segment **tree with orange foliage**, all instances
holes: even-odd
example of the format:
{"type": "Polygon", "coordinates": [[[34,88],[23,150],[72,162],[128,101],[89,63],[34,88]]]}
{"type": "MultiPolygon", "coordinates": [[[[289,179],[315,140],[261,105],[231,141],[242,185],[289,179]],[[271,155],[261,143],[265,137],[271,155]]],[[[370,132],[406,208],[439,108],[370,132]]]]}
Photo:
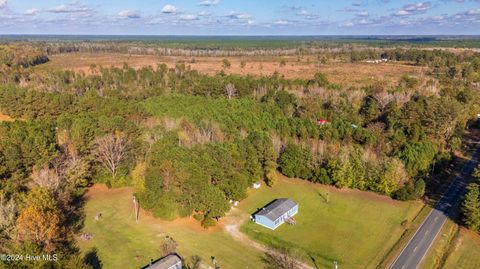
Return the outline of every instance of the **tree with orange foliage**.
{"type": "Polygon", "coordinates": [[[55,250],[55,244],[61,239],[62,231],[61,224],[62,222],[60,213],[56,201],[49,190],[42,188],[38,188],[33,190],[28,194],[25,205],[21,210],[16,222],[16,227],[19,240],[32,242],[41,247],[46,251],[51,251],[55,250]]]}

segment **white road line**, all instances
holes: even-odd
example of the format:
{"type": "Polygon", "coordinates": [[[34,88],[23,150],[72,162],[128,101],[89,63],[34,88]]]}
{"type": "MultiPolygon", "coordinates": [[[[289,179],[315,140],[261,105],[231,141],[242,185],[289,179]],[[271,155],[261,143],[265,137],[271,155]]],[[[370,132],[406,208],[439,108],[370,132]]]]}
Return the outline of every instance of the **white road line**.
{"type": "MultiPolygon", "coordinates": [[[[429,213],[420,226],[404,247],[400,253],[390,265],[389,268],[392,268],[408,247],[411,242],[426,223],[429,218],[431,215],[435,210],[431,209],[429,213]]],[[[460,174],[464,173],[464,170],[466,170],[466,166],[471,166],[471,163],[476,163],[478,156],[476,155],[480,155],[480,147],[477,146],[477,148],[474,153],[472,157],[467,164],[462,167],[460,174]]],[[[445,198],[445,194],[449,192],[449,191],[458,179],[463,179],[463,176],[457,176],[450,184],[447,188],[446,192],[442,195],[436,204],[439,204],[445,198]]],[[[432,241],[418,264],[422,261],[424,257],[435,240],[442,227],[446,220],[447,219],[445,219],[440,228],[435,235],[432,241]]],[[[400,268],[402,269],[406,266],[404,265],[400,268]]],[[[435,219],[435,222],[438,218],[438,215],[435,219]]]]}

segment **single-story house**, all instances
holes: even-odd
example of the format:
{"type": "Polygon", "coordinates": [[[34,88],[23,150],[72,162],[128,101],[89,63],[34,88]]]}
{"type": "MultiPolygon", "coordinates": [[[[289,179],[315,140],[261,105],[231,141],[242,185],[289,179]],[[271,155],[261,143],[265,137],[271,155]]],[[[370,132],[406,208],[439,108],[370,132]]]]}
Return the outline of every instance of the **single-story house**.
{"type": "Polygon", "coordinates": [[[258,224],[270,229],[274,230],[286,221],[293,220],[293,216],[298,213],[298,205],[295,201],[285,198],[281,198],[275,200],[271,203],[257,212],[253,216],[253,221],[258,224]]]}
{"type": "Polygon", "coordinates": [[[143,269],[182,269],[183,267],[182,261],[180,257],[176,254],[171,254],[154,261],[152,261],[149,265],[142,268],[143,269]]]}

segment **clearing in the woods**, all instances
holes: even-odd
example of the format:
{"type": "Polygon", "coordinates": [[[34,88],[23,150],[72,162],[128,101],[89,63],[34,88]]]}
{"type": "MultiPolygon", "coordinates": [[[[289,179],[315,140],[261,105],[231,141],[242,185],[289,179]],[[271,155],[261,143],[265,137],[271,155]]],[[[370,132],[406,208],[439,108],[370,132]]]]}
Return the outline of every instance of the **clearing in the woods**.
{"type": "Polygon", "coordinates": [[[398,239],[405,229],[401,224],[405,220],[412,220],[422,206],[420,202],[399,202],[371,193],[352,190],[340,190],[299,180],[282,177],[272,189],[264,186],[257,190],[250,190],[248,198],[241,202],[237,209],[231,211],[216,228],[205,230],[192,218],[178,220],[171,222],[159,220],[141,210],[139,223],[135,222],[132,199],[133,192],[132,188],[108,189],[102,185],[96,185],[87,192],[85,209],[86,217],[83,233],[91,233],[94,237],[88,241],[78,240],[81,249],[85,252],[95,247],[104,268],[117,268],[121,266],[130,268],[139,267],[160,256],[160,244],[165,236],[171,236],[178,244],[178,253],[187,258],[193,255],[200,255],[207,266],[212,266],[211,256],[215,256],[221,268],[262,268],[262,246],[276,245],[280,244],[296,249],[299,256],[306,263],[319,268],[331,268],[334,260],[346,268],[373,268],[379,263],[387,251],[398,239]],[[292,226],[285,224],[273,232],[249,221],[249,214],[276,198],[287,197],[299,202],[301,212],[296,216],[297,224],[292,226]],[[103,216],[97,221],[94,217],[99,213],[103,216]],[[259,245],[252,244],[250,240],[255,240],[259,245]],[[238,234],[240,230],[248,235],[238,234]]]}
{"type": "Polygon", "coordinates": [[[105,68],[112,66],[121,67],[126,63],[130,66],[137,69],[147,66],[155,67],[160,64],[165,64],[171,68],[178,64],[184,64],[192,69],[209,75],[213,75],[223,70],[226,74],[257,75],[261,76],[270,75],[276,72],[286,78],[311,79],[317,71],[326,74],[329,80],[334,83],[346,86],[359,86],[372,81],[381,81],[387,84],[395,84],[403,75],[414,76],[421,79],[425,77],[426,68],[417,66],[404,62],[396,62],[376,64],[361,62],[356,63],[336,62],[322,64],[314,55],[308,56],[250,56],[218,57],[208,56],[198,57],[142,55],[115,53],[72,53],[48,56],[51,60],[40,68],[60,68],[91,74],[93,63],[97,68],[101,66],[105,68]],[[223,66],[223,59],[227,59],[232,64],[228,69],[223,66]]]}

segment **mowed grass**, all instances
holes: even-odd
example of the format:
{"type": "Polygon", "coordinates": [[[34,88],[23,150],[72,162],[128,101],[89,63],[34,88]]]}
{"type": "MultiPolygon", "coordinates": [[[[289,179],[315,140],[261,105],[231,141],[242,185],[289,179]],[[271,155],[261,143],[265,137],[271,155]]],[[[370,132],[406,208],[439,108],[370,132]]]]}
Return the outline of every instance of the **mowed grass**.
{"type": "Polygon", "coordinates": [[[295,217],[297,225],[289,225],[285,224],[273,231],[249,221],[242,226],[241,230],[254,239],[268,245],[287,246],[296,250],[305,261],[313,263],[319,268],[333,268],[333,261],[338,261],[340,268],[375,268],[390,249],[401,236],[405,229],[401,224],[405,220],[411,221],[420,210],[423,204],[419,202],[399,202],[371,193],[352,190],[338,190],[330,187],[313,184],[305,181],[283,178],[272,188],[263,187],[257,190],[251,190],[247,199],[240,203],[240,209],[251,214],[274,199],[283,197],[292,199],[299,203],[299,212],[295,217]],[[327,203],[327,192],[330,201],[327,203]]]}
{"type": "MultiPolygon", "coordinates": [[[[421,202],[399,202],[371,193],[349,190],[340,190],[299,180],[282,178],[273,188],[262,187],[261,189],[249,191],[249,197],[240,203],[239,209],[247,215],[276,198],[285,197],[292,198],[300,204],[300,213],[296,216],[297,224],[293,226],[283,225],[274,232],[248,221],[242,226],[242,230],[254,239],[266,244],[279,244],[300,250],[300,257],[309,263],[314,264],[308,255],[314,258],[318,268],[331,268],[335,259],[342,268],[374,268],[398,239],[404,230],[401,224],[404,220],[412,220],[421,208],[421,202]],[[329,192],[329,203],[324,199],[329,192]]],[[[142,211],[139,223],[135,222],[132,203],[132,188],[108,189],[102,185],[96,185],[86,194],[84,233],[92,233],[94,238],[88,241],[78,240],[79,247],[85,253],[95,247],[104,268],[138,268],[161,256],[160,245],[166,235],[173,237],[178,244],[178,252],[184,257],[188,258],[193,255],[200,255],[207,266],[212,266],[211,256],[215,256],[221,268],[264,268],[261,258],[262,253],[234,239],[222,229],[222,226],[206,231],[193,219],[182,219],[171,222],[156,219],[142,211]],[[94,216],[99,212],[103,215],[99,221],[95,221],[94,216]]]]}
{"type": "Polygon", "coordinates": [[[161,221],[141,212],[139,222],[135,223],[132,201],[132,189],[128,188],[110,190],[102,185],[95,185],[86,196],[84,233],[92,233],[94,237],[91,241],[78,240],[79,247],[85,253],[95,247],[104,269],[113,268],[139,268],[149,263],[150,259],[156,259],[161,256],[160,245],[166,235],[172,236],[178,244],[178,252],[187,259],[193,255],[201,256],[205,265],[212,266],[211,256],[215,256],[221,268],[261,268],[261,253],[249,248],[234,240],[220,228],[206,231],[195,221],[191,219],[184,219],[171,222],[161,221]],[[99,212],[103,215],[99,221],[95,221],[94,217],[99,212]]]}
{"type": "Polygon", "coordinates": [[[480,268],[480,235],[468,230],[462,229],[461,228],[458,240],[454,243],[453,250],[447,259],[444,268],[447,269],[451,268],[454,269],[475,269],[480,268]]]}

